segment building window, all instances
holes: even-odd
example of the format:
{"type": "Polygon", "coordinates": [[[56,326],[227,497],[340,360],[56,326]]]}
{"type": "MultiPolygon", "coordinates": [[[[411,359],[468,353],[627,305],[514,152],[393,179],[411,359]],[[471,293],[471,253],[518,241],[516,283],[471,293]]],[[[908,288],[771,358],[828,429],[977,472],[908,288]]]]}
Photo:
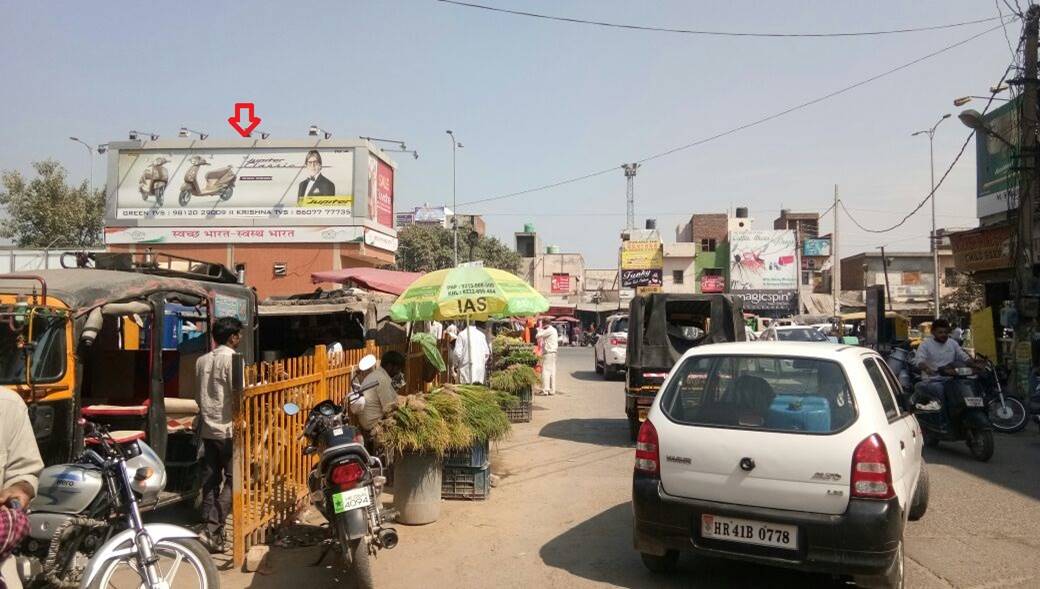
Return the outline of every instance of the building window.
{"type": "Polygon", "coordinates": [[[678,285],[684,283],[684,272],[681,270],[673,270],[673,283],[678,285]]]}
{"type": "Polygon", "coordinates": [[[702,251],[708,252],[712,252],[716,251],[716,239],[702,239],[701,243],[701,247],[702,251]]]}

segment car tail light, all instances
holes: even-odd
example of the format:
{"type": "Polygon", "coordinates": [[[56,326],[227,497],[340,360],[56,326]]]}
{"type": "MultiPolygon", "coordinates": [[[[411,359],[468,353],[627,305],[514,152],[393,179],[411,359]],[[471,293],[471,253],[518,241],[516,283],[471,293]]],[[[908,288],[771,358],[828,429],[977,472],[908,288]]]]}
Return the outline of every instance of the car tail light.
{"type": "Polygon", "coordinates": [[[857,498],[880,499],[891,499],[894,494],[890,464],[886,446],[879,435],[874,434],[861,442],[855,449],[852,464],[851,496],[857,498]]]}
{"type": "Polygon", "coordinates": [[[654,425],[648,420],[643,423],[637,436],[635,470],[640,473],[656,478],[660,475],[659,463],[660,465],[659,453],[658,436],[654,425]]]}
{"type": "Polygon", "coordinates": [[[332,483],[345,490],[351,488],[364,477],[365,472],[363,467],[358,462],[348,462],[333,467],[330,473],[330,479],[332,483]]]}
{"type": "Polygon", "coordinates": [[[627,337],[612,336],[609,340],[610,346],[623,346],[627,345],[627,337]]]}

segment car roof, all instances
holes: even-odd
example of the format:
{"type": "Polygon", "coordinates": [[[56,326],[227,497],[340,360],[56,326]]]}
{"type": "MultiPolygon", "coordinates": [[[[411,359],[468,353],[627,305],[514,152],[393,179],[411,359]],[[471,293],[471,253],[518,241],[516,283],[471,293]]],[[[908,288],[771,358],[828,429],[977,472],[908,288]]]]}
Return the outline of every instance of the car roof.
{"type": "Polygon", "coordinates": [[[836,361],[849,360],[855,360],[867,355],[877,355],[874,351],[868,348],[844,344],[835,344],[819,342],[754,341],[756,342],[739,342],[708,344],[694,347],[687,351],[683,357],[707,355],[744,355],[765,356],[810,357],[836,361]]]}
{"type": "Polygon", "coordinates": [[[770,326],[770,329],[783,330],[810,329],[814,329],[817,327],[814,325],[807,325],[794,324],[790,325],[780,325],[770,326]]]}

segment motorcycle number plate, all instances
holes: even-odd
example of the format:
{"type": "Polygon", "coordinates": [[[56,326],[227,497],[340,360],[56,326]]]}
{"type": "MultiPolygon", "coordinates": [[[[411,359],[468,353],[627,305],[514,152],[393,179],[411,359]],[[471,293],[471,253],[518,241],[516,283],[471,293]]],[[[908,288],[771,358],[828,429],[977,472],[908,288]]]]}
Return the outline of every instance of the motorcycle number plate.
{"type": "Polygon", "coordinates": [[[980,408],[984,406],[984,402],[983,398],[979,397],[965,397],[965,403],[967,407],[971,407],[980,408]]]}
{"type": "Polygon", "coordinates": [[[339,493],[332,495],[334,512],[338,514],[355,509],[371,506],[371,496],[368,486],[339,493]]]}

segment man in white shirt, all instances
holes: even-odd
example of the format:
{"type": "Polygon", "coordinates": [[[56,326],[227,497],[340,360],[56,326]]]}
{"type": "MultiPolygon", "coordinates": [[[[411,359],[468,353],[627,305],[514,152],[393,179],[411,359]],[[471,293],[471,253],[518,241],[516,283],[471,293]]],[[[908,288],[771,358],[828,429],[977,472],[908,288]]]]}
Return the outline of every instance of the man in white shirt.
{"type": "Polygon", "coordinates": [[[430,322],[429,327],[429,332],[436,340],[440,341],[443,335],[444,327],[443,329],[443,324],[435,320],[430,322]]]}
{"type": "Polygon", "coordinates": [[[486,363],[490,355],[490,348],[485,334],[475,325],[471,325],[460,332],[455,342],[453,353],[453,358],[459,370],[459,379],[462,384],[481,384],[485,382],[486,363]]]}
{"type": "Polygon", "coordinates": [[[922,379],[914,389],[932,399],[928,403],[917,403],[920,409],[935,411],[941,408],[940,403],[944,398],[944,386],[949,375],[945,373],[953,363],[975,364],[974,360],[965,352],[957,342],[950,338],[950,325],[948,321],[940,318],[935,320],[932,325],[932,336],[920,344],[915,355],[915,365],[922,371],[922,379]]]}
{"type": "Polygon", "coordinates": [[[542,349],[542,390],[541,395],[548,396],[555,394],[556,378],[556,365],[559,337],[557,331],[547,319],[543,319],[539,328],[536,333],[536,338],[542,349]]]}

